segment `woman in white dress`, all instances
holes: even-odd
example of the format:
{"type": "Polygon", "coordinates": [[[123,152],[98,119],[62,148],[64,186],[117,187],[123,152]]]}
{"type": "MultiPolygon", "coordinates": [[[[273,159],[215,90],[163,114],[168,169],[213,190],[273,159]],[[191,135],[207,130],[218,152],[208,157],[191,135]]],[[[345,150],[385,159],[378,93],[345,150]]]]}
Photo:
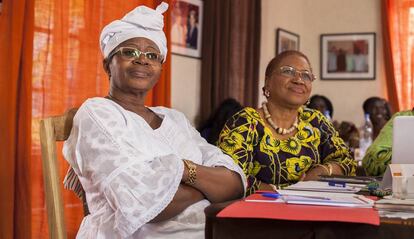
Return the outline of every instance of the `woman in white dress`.
{"type": "Polygon", "coordinates": [[[163,14],[169,6],[164,2],[154,10],[141,5],[119,20],[112,22],[101,31],[100,44],[104,57],[104,67],[110,78],[110,91],[107,97],[89,99],[80,107],[74,119],[74,125],[70,136],[64,145],[64,155],[78,177],[85,191],[90,214],[84,218],[78,233],[77,238],[203,238],[205,217],[203,210],[211,202],[220,202],[243,197],[246,181],[243,173],[230,157],[225,155],[217,148],[207,143],[191,125],[181,112],[162,107],[146,107],[144,103],[147,94],[158,81],[167,52],[165,35],[163,31],[163,14]]]}

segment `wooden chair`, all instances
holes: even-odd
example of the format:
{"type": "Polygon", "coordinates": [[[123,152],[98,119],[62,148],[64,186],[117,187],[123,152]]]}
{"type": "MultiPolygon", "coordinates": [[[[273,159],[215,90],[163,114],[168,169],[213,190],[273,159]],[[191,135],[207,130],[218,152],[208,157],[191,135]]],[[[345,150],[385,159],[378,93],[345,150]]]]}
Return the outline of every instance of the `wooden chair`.
{"type": "MultiPolygon", "coordinates": [[[[72,127],[73,119],[77,109],[75,108],[69,110],[63,115],[45,118],[40,121],[40,136],[42,159],[44,182],[48,218],[49,234],[50,238],[66,239],[66,230],[64,216],[64,212],[62,194],[61,188],[62,180],[60,180],[58,162],[56,147],[56,141],[64,141],[69,137],[72,127]]],[[[85,198],[80,198],[83,202],[84,210],[85,215],[89,214],[85,198]]]]}

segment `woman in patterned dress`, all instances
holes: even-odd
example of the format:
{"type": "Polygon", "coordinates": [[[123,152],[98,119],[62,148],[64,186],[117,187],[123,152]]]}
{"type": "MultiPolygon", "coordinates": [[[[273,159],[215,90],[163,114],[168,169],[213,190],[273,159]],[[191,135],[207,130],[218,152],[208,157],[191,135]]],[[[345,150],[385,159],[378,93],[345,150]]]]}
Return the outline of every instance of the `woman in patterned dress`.
{"type": "Polygon", "coordinates": [[[295,183],[301,180],[317,180],[320,175],[355,175],[356,164],[343,140],[339,137],[331,122],[317,110],[310,109],[303,106],[309,98],[312,88],[312,83],[315,79],[308,59],[303,53],[296,51],[285,51],[270,61],[267,67],[265,75],[265,85],[262,90],[268,101],[263,103],[261,108],[257,109],[246,107],[228,120],[219,137],[218,146],[227,154],[231,156],[238,165],[242,168],[248,179],[247,195],[253,193],[257,190],[272,190],[295,183]]]}

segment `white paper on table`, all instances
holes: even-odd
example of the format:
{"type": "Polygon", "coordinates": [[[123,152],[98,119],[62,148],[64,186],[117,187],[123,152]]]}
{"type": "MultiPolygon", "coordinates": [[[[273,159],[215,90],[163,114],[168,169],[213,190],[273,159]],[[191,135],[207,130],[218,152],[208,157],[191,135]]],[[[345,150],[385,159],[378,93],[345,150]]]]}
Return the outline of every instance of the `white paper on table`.
{"type": "Polygon", "coordinates": [[[284,190],[278,190],[279,194],[283,195],[282,198],[285,202],[293,204],[318,205],[330,206],[353,207],[368,208],[372,208],[374,204],[374,201],[361,195],[359,195],[348,193],[334,193],[324,192],[324,193],[312,191],[285,190],[284,190]]]}
{"type": "Polygon", "coordinates": [[[407,219],[414,218],[414,212],[399,212],[383,210],[379,210],[378,212],[380,216],[380,217],[395,218],[407,219]]]}
{"type": "Polygon", "coordinates": [[[357,185],[353,184],[345,183],[345,187],[331,186],[327,182],[315,181],[301,181],[297,183],[292,185],[291,185],[286,188],[283,189],[287,190],[291,190],[308,191],[326,192],[343,193],[355,193],[360,191],[361,189],[361,185],[357,185]]]}

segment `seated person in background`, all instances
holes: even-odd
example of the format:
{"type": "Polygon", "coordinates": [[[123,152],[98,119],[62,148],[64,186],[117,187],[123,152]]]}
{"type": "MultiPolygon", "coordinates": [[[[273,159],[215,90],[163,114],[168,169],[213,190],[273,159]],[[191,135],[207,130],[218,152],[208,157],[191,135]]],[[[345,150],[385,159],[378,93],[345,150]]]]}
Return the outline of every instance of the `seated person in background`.
{"type": "Polygon", "coordinates": [[[243,170],[248,179],[247,195],[253,193],[257,190],[272,190],[295,183],[301,180],[317,180],[320,175],[355,175],[356,164],[350,154],[349,148],[338,135],[331,122],[317,110],[309,109],[304,106],[312,90],[312,83],[315,78],[309,60],[303,53],[296,51],[284,51],[269,62],[265,74],[265,85],[262,89],[267,101],[262,104],[262,108],[256,109],[247,107],[233,116],[226,123],[219,137],[218,145],[226,154],[230,155],[243,170]]]}
{"type": "Polygon", "coordinates": [[[239,102],[232,98],[227,98],[229,99],[224,100],[215,111],[203,125],[199,129],[199,133],[200,131],[202,137],[206,139],[210,144],[216,145],[219,135],[224,125],[229,118],[243,108],[239,102]]]}
{"type": "Polygon", "coordinates": [[[204,238],[204,208],[212,202],[221,202],[242,197],[244,192],[245,177],[242,171],[229,156],[225,155],[217,148],[207,143],[193,127],[183,114],[177,111],[163,107],[146,107],[144,103],[148,92],[154,87],[160,76],[167,52],[166,36],[163,31],[163,14],[167,9],[169,4],[161,3],[156,10],[143,6],[139,6],[119,20],[113,21],[102,30],[100,38],[100,45],[104,58],[104,68],[110,79],[110,89],[107,96],[88,99],[77,111],[70,137],[65,141],[63,152],[65,157],[77,175],[85,191],[90,214],[84,218],[77,235],[78,238],[204,238]]]}
{"type": "Polygon", "coordinates": [[[390,107],[387,101],[384,99],[377,97],[371,97],[364,101],[363,106],[364,114],[369,114],[373,127],[373,140],[375,140],[381,130],[387,122],[391,117],[391,112],[390,107]]]}
{"type": "MultiPolygon", "coordinates": [[[[339,135],[344,141],[352,150],[359,147],[359,133],[357,128],[354,124],[350,122],[344,121],[340,123],[337,120],[332,122],[337,132],[338,130],[339,135]]],[[[326,97],[322,95],[314,95],[310,98],[308,106],[309,108],[318,110],[326,116],[327,118],[332,119],[333,117],[333,107],[331,101],[326,97]]]]}
{"type": "Polygon", "coordinates": [[[308,108],[315,109],[319,111],[327,117],[328,117],[328,115],[331,120],[333,117],[333,107],[331,101],[326,97],[322,95],[320,95],[314,94],[309,100],[308,108]]]}
{"type": "Polygon", "coordinates": [[[373,176],[382,176],[386,170],[387,166],[391,161],[392,154],[393,124],[393,119],[397,116],[414,116],[414,107],[412,110],[399,112],[393,115],[391,119],[387,122],[380,132],[378,136],[372,144],[367,150],[365,155],[363,158],[362,164],[367,174],[373,176]]]}
{"type": "Polygon", "coordinates": [[[355,124],[347,121],[343,121],[340,123],[334,124],[336,129],[339,133],[339,135],[351,149],[352,151],[357,148],[359,147],[359,139],[360,139],[359,135],[359,131],[355,124]]]}

